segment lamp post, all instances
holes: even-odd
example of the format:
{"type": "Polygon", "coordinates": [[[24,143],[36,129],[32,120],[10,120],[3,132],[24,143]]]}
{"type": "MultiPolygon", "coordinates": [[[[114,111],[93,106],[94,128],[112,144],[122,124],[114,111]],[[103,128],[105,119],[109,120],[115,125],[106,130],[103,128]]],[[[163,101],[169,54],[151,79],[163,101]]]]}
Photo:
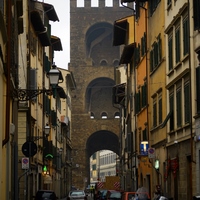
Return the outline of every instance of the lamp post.
{"type": "MultiPolygon", "coordinates": [[[[48,79],[49,77],[49,82],[52,88],[48,89],[16,89],[13,94],[12,94],[15,100],[20,101],[28,101],[32,99],[41,94],[45,94],[45,93],[49,95],[54,94],[54,90],[59,82],[60,77],[62,77],[61,73],[54,64],[48,73],[47,74],[48,79]]],[[[51,126],[50,128],[49,124],[46,124],[44,127],[42,136],[32,136],[32,138],[30,133],[27,141],[22,145],[22,151],[25,156],[29,158],[33,157],[37,152],[37,145],[33,142],[41,139],[45,139],[49,137],[51,126]]],[[[18,181],[17,190],[18,191],[19,191],[19,189],[20,179],[24,176],[28,176],[28,173],[24,173],[23,173],[18,181]]],[[[29,165],[29,169],[27,169],[27,172],[29,171],[30,167],[30,162],[29,165]]],[[[26,191],[28,187],[26,184],[26,191]]],[[[17,196],[21,195],[19,193],[19,192],[18,193],[17,196]]]]}
{"type": "Polygon", "coordinates": [[[61,72],[56,68],[56,65],[53,65],[49,72],[47,73],[47,77],[48,75],[50,82],[51,87],[52,85],[52,90],[50,89],[16,89],[13,94],[14,98],[20,101],[27,101],[32,99],[42,93],[44,93],[51,94],[53,89],[53,92],[55,92],[54,90],[56,87],[58,85],[61,72]]]}

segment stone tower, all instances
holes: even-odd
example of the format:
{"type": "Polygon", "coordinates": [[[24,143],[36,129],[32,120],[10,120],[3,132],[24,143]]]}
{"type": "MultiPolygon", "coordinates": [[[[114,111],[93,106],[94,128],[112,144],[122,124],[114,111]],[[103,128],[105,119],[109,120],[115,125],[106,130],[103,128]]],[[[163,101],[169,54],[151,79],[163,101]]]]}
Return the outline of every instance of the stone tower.
{"type": "Polygon", "coordinates": [[[115,67],[118,67],[120,56],[120,50],[119,46],[113,46],[113,25],[115,21],[131,14],[132,14],[132,11],[119,5],[119,0],[113,0],[113,4],[112,7],[107,7],[105,0],[99,0],[99,4],[98,7],[91,7],[91,0],[84,0],[84,7],[78,7],[76,0],[70,0],[70,59],[69,70],[73,72],[74,77],[77,89],[73,93],[71,101],[72,109],[71,134],[71,141],[73,149],[72,154],[72,184],[79,188],[83,188],[90,182],[89,165],[89,157],[97,151],[105,149],[111,150],[118,154],[119,154],[119,131],[120,129],[119,118],[115,117],[120,115],[120,110],[112,105],[112,88],[115,84],[115,67]]]}

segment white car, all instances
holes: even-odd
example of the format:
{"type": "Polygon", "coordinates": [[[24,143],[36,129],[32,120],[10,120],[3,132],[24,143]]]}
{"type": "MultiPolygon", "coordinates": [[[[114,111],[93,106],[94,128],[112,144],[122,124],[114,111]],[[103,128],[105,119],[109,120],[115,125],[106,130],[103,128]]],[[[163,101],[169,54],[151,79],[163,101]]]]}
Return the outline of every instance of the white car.
{"type": "Polygon", "coordinates": [[[84,190],[72,190],[74,191],[70,191],[68,196],[70,199],[71,200],[86,200],[87,199],[87,195],[85,194],[84,190]]]}

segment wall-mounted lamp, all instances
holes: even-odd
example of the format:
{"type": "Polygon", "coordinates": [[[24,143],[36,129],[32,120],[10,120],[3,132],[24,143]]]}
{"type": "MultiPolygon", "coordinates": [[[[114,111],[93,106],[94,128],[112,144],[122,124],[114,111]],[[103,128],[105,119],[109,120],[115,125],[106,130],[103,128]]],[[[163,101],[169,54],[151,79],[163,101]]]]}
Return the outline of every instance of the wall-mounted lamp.
{"type": "Polygon", "coordinates": [[[46,126],[44,128],[44,132],[46,137],[48,137],[50,133],[50,129],[51,129],[49,125],[47,123],[46,126]]]}
{"type": "MultiPolygon", "coordinates": [[[[19,100],[20,101],[27,101],[32,99],[42,93],[52,94],[52,90],[40,89],[18,89],[14,91],[13,96],[19,100]]],[[[47,75],[48,75],[50,82],[50,86],[51,84],[54,89],[59,82],[59,80],[61,72],[56,68],[56,65],[53,65],[51,70],[50,68],[50,70],[47,75]]]]}

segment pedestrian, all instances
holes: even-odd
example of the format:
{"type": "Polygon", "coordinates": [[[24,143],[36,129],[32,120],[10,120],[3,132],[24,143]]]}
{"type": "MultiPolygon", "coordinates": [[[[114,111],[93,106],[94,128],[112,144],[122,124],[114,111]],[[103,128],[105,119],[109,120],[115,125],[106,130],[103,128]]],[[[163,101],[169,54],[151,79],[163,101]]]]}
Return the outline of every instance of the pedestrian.
{"type": "Polygon", "coordinates": [[[91,198],[93,196],[94,192],[94,186],[91,185],[90,188],[91,198]]]}

